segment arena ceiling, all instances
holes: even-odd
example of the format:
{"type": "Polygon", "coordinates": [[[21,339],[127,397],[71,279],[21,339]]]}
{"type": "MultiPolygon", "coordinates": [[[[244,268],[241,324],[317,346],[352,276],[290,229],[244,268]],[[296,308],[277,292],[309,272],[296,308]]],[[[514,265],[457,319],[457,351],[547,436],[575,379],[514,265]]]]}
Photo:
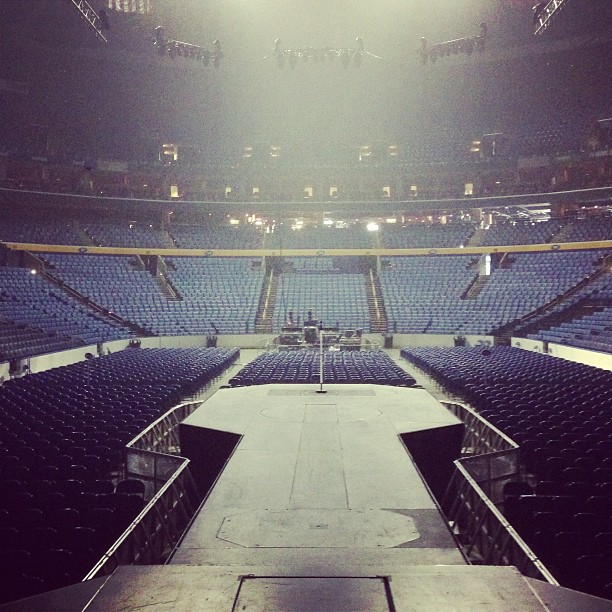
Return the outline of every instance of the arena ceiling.
{"type": "Polygon", "coordinates": [[[28,94],[2,91],[0,142],[21,140],[28,125],[47,125],[62,147],[78,154],[132,159],[163,141],[190,143],[208,153],[210,159],[236,154],[243,146],[260,142],[302,151],[306,161],[327,148],[334,154],[369,142],[404,143],[436,129],[443,134],[460,129],[467,137],[491,130],[503,130],[530,117],[538,119],[547,95],[562,118],[574,107],[588,108],[588,91],[575,93],[583,80],[588,87],[605,79],[599,56],[612,37],[612,3],[607,0],[568,0],[554,23],[541,37],[533,34],[530,0],[381,0],[375,3],[356,0],[225,0],[151,0],[152,12],[121,14],[108,8],[107,0],[91,3],[106,6],[110,24],[106,44],[97,39],[69,0],[2,0],[0,7],[0,80],[26,85],[28,94]],[[367,53],[360,65],[309,61],[278,69],[274,56],[275,39],[280,39],[285,48],[355,48],[360,36],[367,53]],[[170,38],[207,47],[219,39],[224,55],[217,69],[189,59],[160,57],[151,43],[157,25],[163,25],[170,38]],[[422,36],[431,44],[477,35],[483,22],[488,26],[485,52],[453,55],[423,65],[418,54],[422,36]],[[596,45],[599,53],[581,52],[596,45]]]}

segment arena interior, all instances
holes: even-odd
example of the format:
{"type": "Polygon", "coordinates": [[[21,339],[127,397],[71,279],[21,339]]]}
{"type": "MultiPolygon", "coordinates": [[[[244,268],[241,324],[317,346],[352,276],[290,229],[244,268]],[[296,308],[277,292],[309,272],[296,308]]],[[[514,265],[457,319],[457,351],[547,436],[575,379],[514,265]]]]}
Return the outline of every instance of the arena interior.
{"type": "Polygon", "coordinates": [[[0,10],[0,609],[8,611],[163,610],[611,610],[612,595],[612,5],[609,0],[289,0],[34,0],[1,0],[0,10]]]}

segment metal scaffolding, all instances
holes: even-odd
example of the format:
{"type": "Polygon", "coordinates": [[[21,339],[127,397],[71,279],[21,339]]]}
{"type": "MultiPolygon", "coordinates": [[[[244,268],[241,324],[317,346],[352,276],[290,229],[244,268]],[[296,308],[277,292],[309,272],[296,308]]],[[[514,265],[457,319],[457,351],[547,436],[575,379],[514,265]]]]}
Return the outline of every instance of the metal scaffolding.
{"type": "Polygon", "coordinates": [[[550,24],[551,21],[561,8],[565,4],[566,0],[550,0],[546,3],[541,3],[533,8],[536,12],[534,15],[535,34],[542,34],[550,24]]]}
{"type": "Polygon", "coordinates": [[[102,22],[100,17],[87,1],[88,0],[71,0],[72,4],[76,7],[80,14],[94,31],[99,38],[105,42],[108,42],[102,31],[102,22]]]}

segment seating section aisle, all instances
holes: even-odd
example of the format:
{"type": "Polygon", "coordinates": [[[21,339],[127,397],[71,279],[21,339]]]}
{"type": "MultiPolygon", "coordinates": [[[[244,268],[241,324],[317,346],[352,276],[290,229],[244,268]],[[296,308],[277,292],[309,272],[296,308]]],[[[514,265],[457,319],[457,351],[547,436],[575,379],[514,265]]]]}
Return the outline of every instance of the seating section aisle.
{"type": "Polygon", "coordinates": [[[499,222],[492,225],[484,232],[482,246],[514,245],[535,244],[541,244],[548,243],[553,236],[560,230],[563,225],[562,222],[555,220],[550,220],[543,222],[521,222],[517,223],[503,222],[499,222]]]}
{"type": "MultiPolygon", "coordinates": [[[[377,351],[361,351],[331,352],[324,352],[323,368],[324,382],[331,384],[377,384],[410,387],[416,385],[416,380],[398,366],[386,353],[377,351]]],[[[231,387],[278,383],[279,384],[316,383],[320,382],[320,354],[318,350],[304,350],[302,351],[270,352],[264,353],[244,367],[230,382],[231,387]]]]}
{"type": "Polygon", "coordinates": [[[389,329],[396,333],[487,334],[512,321],[517,320],[564,293],[594,272],[600,263],[602,253],[598,251],[530,253],[513,254],[505,266],[495,268],[480,293],[473,299],[466,298],[466,293],[477,275],[476,261],[469,256],[441,256],[389,257],[389,268],[383,268],[379,275],[389,322],[389,329]]]}
{"type": "Polygon", "coordinates": [[[10,347],[11,357],[21,357],[34,354],[50,352],[69,347],[128,337],[132,336],[132,331],[109,319],[105,319],[100,315],[39,276],[26,269],[0,267],[0,316],[17,326],[21,326],[30,331],[37,330],[41,332],[40,343],[22,345],[17,338],[15,346],[10,347]]]}
{"type": "Polygon", "coordinates": [[[473,223],[456,223],[454,224],[418,224],[402,226],[390,225],[384,225],[380,235],[383,248],[458,248],[466,245],[470,237],[476,229],[473,223]]]}
{"type": "Polygon", "coordinates": [[[178,248],[187,249],[233,249],[237,250],[256,249],[261,249],[263,233],[258,229],[251,227],[203,226],[182,225],[172,225],[170,232],[178,248]]]}
{"type": "Polygon", "coordinates": [[[535,479],[535,494],[508,497],[504,504],[504,512],[511,523],[562,585],[609,598],[612,592],[612,424],[610,417],[610,404],[612,397],[612,372],[516,348],[498,347],[485,351],[480,348],[424,348],[408,347],[401,350],[401,355],[426,371],[452,392],[464,398],[485,418],[519,444],[523,469],[535,479]]]}
{"type": "Polygon", "coordinates": [[[0,603],[80,581],[143,508],[145,501],[142,496],[125,493],[129,486],[116,483],[123,458],[122,450],[131,439],[184,398],[221,375],[239,356],[239,349],[196,348],[192,349],[131,349],[79,363],[12,380],[0,386],[0,555],[3,576],[0,585],[0,603]]]}
{"type": "Polygon", "coordinates": [[[339,325],[339,329],[361,329],[369,333],[370,321],[365,284],[364,274],[348,274],[336,272],[314,274],[307,272],[293,272],[280,275],[273,321],[273,331],[280,332],[291,311],[303,321],[308,318],[308,312],[312,311],[313,317],[328,326],[339,325]]]}

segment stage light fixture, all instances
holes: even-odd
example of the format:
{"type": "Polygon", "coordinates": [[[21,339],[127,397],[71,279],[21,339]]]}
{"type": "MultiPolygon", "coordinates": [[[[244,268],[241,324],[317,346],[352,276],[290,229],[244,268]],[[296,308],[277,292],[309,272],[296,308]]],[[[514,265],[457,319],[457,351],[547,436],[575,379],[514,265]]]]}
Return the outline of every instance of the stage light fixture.
{"type": "Polygon", "coordinates": [[[426,64],[430,59],[433,64],[439,58],[454,54],[465,53],[470,57],[475,48],[481,52],[485,49],[487,34],[487,27],[485,22],[480,23],[480,33],[475,36],[451,40],[439,43],[429,46],[427,38],[421,37],[421,46],[417,53],[419,56],[422,64],[426,64]]]}
{"type": "Polygon", "coordinates": [[[155,30],[155,35],[153,39],[153,44],[157,49],[159,54],[163,56],[167,53],[169,57],[173,59],[177,56],[188,58],[203,62],[204,66],[209,66],[211,59],[214,67],[218,68],[223,55],[219,40],[213,41],[211,49],[190,43],[167,39],[164,26],[158,26],[155,30]]]}
{"type": "Polygon", "coordinates": [[[365,51],[362,37],[356,37],[357,49],[349,48],[319,47],[320,48],[308,47],[291,49],[282,47],[282,41],[278,38],[275,40],[273,52],[275,58],[279,69],[283,68],[287,58],[291,67],[295,68],[300,57],[306,64],[310,58],[315,63],[323,62],[327,58],[330,62],[334,61],[336,57],[340,58],[342,64],[347,68],[352,59],[356,67],[360,66],[364,55],[368,53],[365,51]]]}

